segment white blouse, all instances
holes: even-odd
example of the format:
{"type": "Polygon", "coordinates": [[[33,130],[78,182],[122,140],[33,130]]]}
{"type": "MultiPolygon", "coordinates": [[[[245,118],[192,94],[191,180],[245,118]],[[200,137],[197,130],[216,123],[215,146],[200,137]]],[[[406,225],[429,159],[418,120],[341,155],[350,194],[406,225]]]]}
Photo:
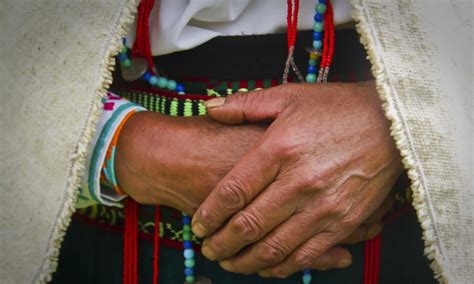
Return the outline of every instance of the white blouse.
{"type": "MultiPolygon", "coordinates": [[[[193,48],[200,45],[217,36],[254,35],[286,32],[287,0],[162,0],[156,1],[150,16],[150,38],[152,55],[161,55],[193,48]],[[162,2],[158,8],[156,2],[162,2]]],[[[318,0],[300,0],[298,30],[308,30],[312,28],[314,22],[315,6],[318,0]]],[[[349,0],[332,0],[335,24],[341,24],[351,21],[349,0]]],[[[131,26],[127,39],[128,45],[132,44],[135,37],[136,23],[131,26]]]]}

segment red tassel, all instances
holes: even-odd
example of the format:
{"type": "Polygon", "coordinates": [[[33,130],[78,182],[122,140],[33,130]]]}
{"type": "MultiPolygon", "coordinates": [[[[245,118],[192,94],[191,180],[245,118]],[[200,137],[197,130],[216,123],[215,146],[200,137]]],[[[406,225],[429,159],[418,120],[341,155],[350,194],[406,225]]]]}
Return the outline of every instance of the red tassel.
{"type": "Polygon", "coordinates": [[[380,267],[380,256],[381,238],[380,234],[370,240],[365,241],[364,269],[364,277],[363,284],[378,284],[378,279],[380,267]]]}
{"type": "Polygon", "coordinates": [[[159,274],[159,242],[160,236],[159,238],[160,218],[160,207],[156,205],[155,210],[155,218],[154,239],[154,243],[153,264],[153,282],[154,284],[158,284],[159,274]]]}
{"type": "Polygon", "coordinates": [[[138,284],[138,244],[137,240],[138,236],[138,204],[132,198],[128,198],[125,205],[125,214],[124,237],[124,241],[123,282],[125,284],[138,284]]]}
{"type": "Polygon", "coordinates": [[[149,27],[149,22],[150,14],[154,4],[154,0],[142,0],[138,7],[137,24],[135,41],[133,45],[132,51],[132,55],[142,57],[147,60],[149,65],[149,69],[154,73],[156,69],[153,60],[151,52],[150,44],[149,27]]]}

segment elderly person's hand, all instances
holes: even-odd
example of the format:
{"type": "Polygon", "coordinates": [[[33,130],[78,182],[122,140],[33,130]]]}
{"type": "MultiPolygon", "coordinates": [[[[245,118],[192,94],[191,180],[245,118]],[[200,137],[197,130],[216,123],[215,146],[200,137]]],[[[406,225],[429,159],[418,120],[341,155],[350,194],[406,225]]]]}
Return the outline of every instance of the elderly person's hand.
{"type": "MultiPolygon", "coordinates": [[[[225,100],[221,98],[208,101],[207,105],[209,114],[213,119],[226,124],[239,124],[245,122],[273,121],[267,130],[210,194],[194,215],[192,226],[195,235],[206,237],[202,251],[210,260],[223,260],[220,265],[231,272],[250,273],[259,272],[263,276],[285,277],[296,271],[306,268],[319,268],[327,261],[323,255],[348,255],[347,251],[335,244],[344,243],[350,234],[358,234],[359,227],[385,200],[396,179],[403,170],[400,155],[390,135],[389,123],[384,115],[378,95],[372,82],[365,83],[289,84],[264,90],[233,95],[225,100]]],[[[343,262],[338,266],[333,263],[332,267],[344,267],[343,262]]]]}

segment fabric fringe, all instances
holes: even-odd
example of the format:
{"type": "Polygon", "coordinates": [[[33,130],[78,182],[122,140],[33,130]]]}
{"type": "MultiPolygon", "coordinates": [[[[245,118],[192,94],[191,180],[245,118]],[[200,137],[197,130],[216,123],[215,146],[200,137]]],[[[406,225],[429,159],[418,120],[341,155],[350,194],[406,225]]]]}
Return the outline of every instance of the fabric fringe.
{"type": "Polygon", "coordinates": [[[425,244],[424,253],[430,261],[430,266],[434,273],[434,277],[441,283],[448,283],[446,276],[443,272],[442,257],[438,247],[436,246],[437,240],[434,225],[429,217],[427,205],[424,201],[426,197],[421,178],[417,170],[417,164],[413,150],[410,146],[409,138],[406,134],[399,111],[397,104],[394,98],[396,95],[391,87],[391,83],[386,73],[386,69],[379,55],[375,54],[375,43],[371,33],[371,28],[364,15],[364,8],[361,0],[350,0],[353,7],[352,16],[356,23],[356,29],[360,36],[360,40],[367,51],[369,60],[372,66],[372,72],[376,82],[376,88],[383,102],[382,107],[386,116],[391,121],[391,134],[395,141],[397,147],[400,151],[402,157],[402,161],[411,181],[411,188],[413,196],[413,205],[416,210],[418,219],[422,228],[423,239],[425,244]]]}
{"type": "Polygon", "coordinates": [[[75,211],[75,207],[80,181],[85,169],[85,163],[95,132],[96,125],[100,117],[102,109],[102,100],[106,95],[106,93],[112,82],[112,72],[115,66],[115,57],[122,48],[122,39],[128,31],[128,27],[133,23],[134,17],[139,0],[125,0],[122,4],[121,14],[118,20],[117,27],[113,32],[113,36],[105,52],[106,55],[100,63],[99,71],[100,76],[94,98],[91,106],[89,118],[83,128],[83,134],[80,138],[76,149],[71,158],[67,183],[65,189],[66,193],[63,207],[60,212],[52,236],[53,243],[45,256],[46,259],[34,279],[34,283],[45,283],[51,281],[52,275],[55,271],[57,267],[61,244],[63,240],[71,220],[72,213],[75,211]]]}

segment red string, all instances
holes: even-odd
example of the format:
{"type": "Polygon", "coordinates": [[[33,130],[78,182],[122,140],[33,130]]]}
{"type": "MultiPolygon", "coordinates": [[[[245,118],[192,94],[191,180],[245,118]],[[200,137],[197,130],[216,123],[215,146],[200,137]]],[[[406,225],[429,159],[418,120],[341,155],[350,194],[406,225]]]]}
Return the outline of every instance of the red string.
{"type": "Polygon", "coordinates": [[[153,283],[156,284],[158,283],[159,275],[159,244],[160,236],[159,238],[160,218],[160,207],[156,205],[155,210],[155,217],[154,238],[154,243],[153,264],[153,283]]]}
{"type": "Polygon", "coordinates": [[[132,55],[142,57],[148,61],[150,69],[153,72],[155,69],[150,47],[149,26],[150,14],[154,4],[154,0],[142,0],[138,7],[137,24],[135,41],[133,45],[132,51],[132,55]]]}
{"type": "Polygon", "coordinates": [[[288,5],[287,12],[287,39],[288,49],[289,51],[291,47],[295,45],[298,20],[299,6],[299,0],[292,0],[287,0],[287,7],[288,5]],[[294,1],[294,8],[293,5],[293,1],[294,1]]]}
{"type": "Polygon", "coordinates": [[[138,234],[138,218],[137,213],[138,209],[138,205],[132,198],[128,198],[125,205],[125,213],[124,236],[124,241],[123,282],[125,284],[138,284],[138,244],[137,240],[138,234]]]}
{"type": "Polygon", "coordinates": [[[324,16],[324,26],[325,24],[323,43],[323,48],[320,68],[329,67],[332,62],[332,60],[334,53],[334,42],[335,37],[333,17],[333,9],[330,1],[328,0],[327,3],[327,10],[324,16]]]}
{"type": "Polygon", "coordinates": [[[334,20],[333,19],[334,15],[333,12],[333,8],[331,3],[332,2],[328,0],[327,3],[329,19],[328,23],[329,25],[329,51],[328,58],[326,63],[326,67],[330,66],[332,62],[334,54],[335,36],[334,20]]]}
{"type": "Polygon", "coordinates": [[[378,284],[378,279],[380,267],[380,256],[381,238],[380,234],[370,240],[365,241],[364,269],[364,277],[363,284],[378,284]]]}

